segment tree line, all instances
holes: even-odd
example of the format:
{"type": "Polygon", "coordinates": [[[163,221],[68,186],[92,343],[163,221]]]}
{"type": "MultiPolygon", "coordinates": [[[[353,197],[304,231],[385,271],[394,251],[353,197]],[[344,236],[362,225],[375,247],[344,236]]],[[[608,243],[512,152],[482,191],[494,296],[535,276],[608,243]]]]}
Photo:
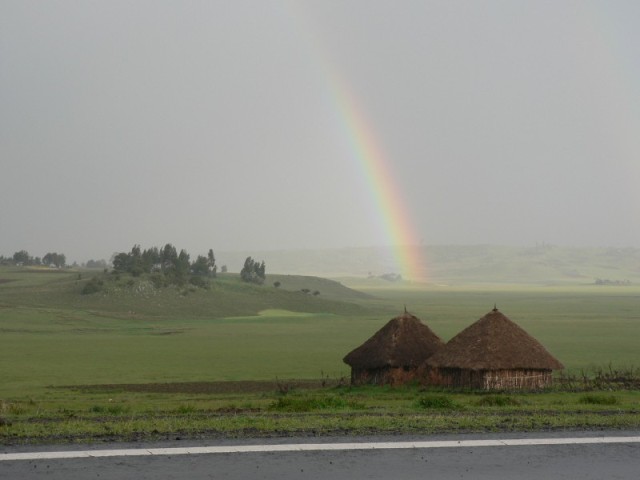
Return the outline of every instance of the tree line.
{"type": "MultiPolygon", "coordinates": [[[[144,250],[137,244],[133,246],[130,252],[122,252],[114,254],[112,258],[112,266],[114,274],[127,273],[135,277],[145,274],[161,274],[168,284],[183,284],[191,277],[206,277],[215,278],[217,274],[217,268],[214,252],[210,248],[207,255],[199,255],[193,262],[189,253],[183,249],[179,251],[174,245],[167,243],[163,248],[153,247],[144,250]]],[[[191,282],[198,285],[202,280],[195,280],[191,282]]]]}
{"type": "Polygon", "coordinates": [[[48,252],[42,257],[33,257],[25,250],[16,251],[11,257],[5,257],[0,254],[0,264],[5,265],[28,266],[47,266],[59,268],[64,268],[66,265],[66,257],[64,254],[55,252],[48,252]]]}
{"type": "MultiPolygon", "coordinates": [[[[121,274],[129,274],[136,277],[146,274],[152,275],[158,284],[171,284],[182,285],[189,282],[197,286],[206,286],[209,278],[216,278],[218,271],[218,267],[213,249],[209,249],[207,255],[199,255],[192,261],[189,253],[183,249],[179,251],[174,245],[168,243],[163,247],[152,247],[143,250],[139,244],[135,244],[129,252],[123,252],[115,253],[111,259],[112,273],[116,275],[121,274]]],[[[28,266],[36,265],[53,266],[61,268],[66,267],[66,256],[60,253],[50,252],[41,257],[33,257],[25,250],[21,250],[8,257],[0,256],[0,264],[5,265],[28,266]]],[[[250,283],[263,284],[266,277],[266,266],[264,261],[258,261],[249,256],[245,261],[239,277],[244,281],[250,283]]],[[[89,268],[103,267],[107,273],[107,262],[91,260],[85,265],[89,268]]],[[[227,272],[227,268],[224,264],[221,268],[222,273],[227,272]]],[[[87,290],[94,291],[96,286],[92,286],[87,290]]]]}
{"type": "MultiPolygon", "coordinates": [[[[178,252],[177,248],[168,242],[163,248],[153,247],[142,250],[139,244],[134,245],[130,252],[122,252],[114,254],[112,258],[113,273],[128,273],[135,277],[144,274],[160,274],[164,276],[166,283],[183,285],[187,280],[191,283],[201,286],[206,278],[216,278],[218,269],[213,249],[209,249],[207,255],[198,255],[195,260],[191,262],[191,256],[186,250],[182,249],[178,252]]],[[[246,282],[262,284],[266,277],[266,266],[264,261],[258,262],[248,256],[240,273],[241,279],[246,282]]],[[[227,269],[223,264],[221,271],[225,273],[227,269]]]]}

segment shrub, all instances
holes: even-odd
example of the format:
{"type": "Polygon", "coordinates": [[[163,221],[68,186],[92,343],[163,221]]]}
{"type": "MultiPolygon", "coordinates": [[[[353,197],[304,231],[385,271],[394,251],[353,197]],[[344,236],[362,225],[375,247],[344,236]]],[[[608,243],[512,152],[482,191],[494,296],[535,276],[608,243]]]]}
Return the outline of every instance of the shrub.
{"type": "Polygon", "coordinates": [[[613,395],[598,395],[588,394],[581,397],[580,396],[579,403],[583,404],[602,405],[614,405],[619,403],[619,398],[613,395]]]}
{"type": "Polygon", "coordinates": [[[149,279],[152,283],[156,289],[159,289],[166,286],[167,285],[167,281],[164,275],[158,272],[155,272],[149,276],[149,279]]]}
{"type": "Polygon", "coordinates": [[[93,277],[86,283],[81,291],[81,294],[86,295],[96,293],[102,290],[104,284],[103,280],[97,277],[93,277]]]}
{"type": "Polygon", "coordinates": [[[417,404],[418,407],[428,409],[456,409],[461,408],[461,405],[456,402],[448,396],[444,395],[429,395],[418,399],[417,404]]]}
{"type": "Polygon", "coordinates": [[[207,289],[209,288],[209,281],[205,278],[207,277],[199,276],[193,276],[189,279],[189,283],[197,287],[207,289]]]}
{"type": "Polygon", "coordinates": [[[106,406],[100,405],[95,405],[91,407],[90,406],[89,411],[93,413],[109,414],[114,415],[118,415],[126,413],[130,410],[128,407],[121,405],[110,405],[106,406]]]}

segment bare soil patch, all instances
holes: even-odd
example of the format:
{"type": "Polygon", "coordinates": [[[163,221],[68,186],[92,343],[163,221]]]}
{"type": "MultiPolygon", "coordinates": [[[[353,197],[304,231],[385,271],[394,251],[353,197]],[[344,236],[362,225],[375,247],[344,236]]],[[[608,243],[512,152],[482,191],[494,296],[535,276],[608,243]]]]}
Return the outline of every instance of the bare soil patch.
{"type": "Polygon", "coordinates": [[[132,384],[107,384],[67,386],[59,387],[86,392],[131,392],[156,393],[216,394],[235,393],[255,393],[279,391],[285,392],[294,389],[317,389],[342,385],[341,380],[310,380],[299,379],[293,380],[249,381],[230,381],[196,382],[156,383],[132,384]]]}

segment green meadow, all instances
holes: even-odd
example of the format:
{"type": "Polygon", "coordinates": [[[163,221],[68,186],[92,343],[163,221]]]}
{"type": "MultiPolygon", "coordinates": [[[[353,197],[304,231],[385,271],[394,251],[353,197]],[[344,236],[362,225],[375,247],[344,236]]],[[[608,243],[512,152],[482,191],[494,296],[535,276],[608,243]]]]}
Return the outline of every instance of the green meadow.
{"type": "MultiPolygon", "coordinates": [[[[299,432],[311,428],[289,403],[278,400],[297,379],[339,389],[319,394],[292,389],[291,398],[302,395],[302,411],[321,410],[323,415],[305,420],[320,428],[328,415],[348,414],[333,422],[347,430],[364,432],[409,431],[414,424],[405,415],[423,415],[425,424],[437,421],[418,399],[423,394],[415,388],[397,390],[395,398],[387,389],[345,390],[350,372],[341,359],[406,307],[446,341],[496,306],[546,346],[566,367],[565,375],[581,376],[599,370],[633,369],[640,366],[640,287],[584,284],[540,285],[509,284],[429,285],[387,281],[377,278],[342,278],[338,281],[297,275],[268,275],[264,286],[244,284],[234,273],[212,280],[208,289],[191,286],[157,288],[146,278],[87,271],[0,267],[0,434],[11,441],[33,437],[52,440],[50,426],[59,422],[59,434],[71,441],[109,434],[94,425],[112,415],[117,438],[129,438],[139,432],[253,431],[253,427],[299,432]],[[196,388],[180,386],[240,381],[235,392],[202,394],[196,388]],[[121,385],[178,385],[177,392],[133,391],[121,385]],[[104,278],[104,290],[93,294],[81,295],[82,288],[94,275],[104,278]],[[248,393],[244,382],[268,382],[270,393],[248,393]],[[281,409],[291,416],[287,425],[273,426],[273,412],[281,409]],[[224,426],[226,411],[241,412],[244,420],[224,426]],[[363,410],[376,415],[362,417],[360,427],[353,427],[353,412],[361,416],[363,410]],[[219,422],[215,428],[203,425],[213,417],[219,422]],[[374,392],[387,392],[380,399],[374,392]],[[43,424],[32,421],[42,416],[43,424]]],[[[611,422],[611,405],[590,407],[607,414],[588,425],[614,427],[639,425],[637,393],[619,393],[623,418],[611,422]]],[[[455,416],[480,428],[487,419],[476,410],[477,398],[458,397],[451,401],[468,405],[455,416]]],[[[554,418],[538,421],[571,424],[558,409],[563,400],[550,396],[545,408],[523,397],[517,405],[530,405],[532,413],[551,408],[554,418]]],[[[569,401],[577,412],[585,412],[577,395],[569,401]]]]}
{"type": "Polygon", "coordinates": [[[127,277],[112,281],[108,290],[87,296],[78,293],[93,272],[15,269],[0,269],[0,347],[3,376],[0,392],[4,395],[19,395],[50,386],[95,383],[257,380],[292,378],[348,377],[349,371],[341,358],[405,308],[426,322],[445,341],[489,311],[494,305],[543,343],[571,371],[612,364],[622,367],[640,364],[640,287],[580,285],[546,286],[507,285],[431,286],[391,283],[377,279],[343,279],[341,283],[313,277],[270,275],[263,286],[244,284],[231,274],[213,281],[209,290],[190,287],[156,289],[143,279],[127,277]],[[319,291],[319,295],[305,294],[299,290],[319,291]],[[281,281],[279,289],[272,286],[275,281],[281,281]]]}

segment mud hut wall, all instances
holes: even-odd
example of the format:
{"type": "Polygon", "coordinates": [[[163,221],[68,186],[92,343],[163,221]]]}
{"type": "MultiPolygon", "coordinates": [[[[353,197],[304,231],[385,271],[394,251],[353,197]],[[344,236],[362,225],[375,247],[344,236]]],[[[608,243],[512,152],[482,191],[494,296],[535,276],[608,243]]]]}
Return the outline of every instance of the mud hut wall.
{"type": "Polygon", "coordinates": [[[360,385],[400,385],[413,382],[418,379],[417,368],[413,367],[386,367],[378,369],[360,369],[352,368],[351,375],[351,384],[355,386],[360,385]]]}
{"type": "Polygon", "coordinates": [[[488,390],[517,390],[521,389],[528,390],[537,390],[549,387],[552,383],[552,374],[551,370],[498,370],[496,371],[484,371],[483,380],[483,389],[488,390]]]}
{"type": "Polygon", "coordinates": [[[432,384],[453,388],[464,388],[484,390],[536,390],[545,388],[551,386],[552,382],[552,374],[551,370],[525,370],[521,369],[507,370],[484,370],[450,369],[443,368],[439,370],[437,374],[432,374],[432,384]]]}
{"type": "Polygon", "coordinates": [[[443,385],[443,379],[441,374],[440,369],[423,364],[422,366],[418,367],[417,374],[417,379],[420,384],[427,386],[438,386],[443,385]]]}

